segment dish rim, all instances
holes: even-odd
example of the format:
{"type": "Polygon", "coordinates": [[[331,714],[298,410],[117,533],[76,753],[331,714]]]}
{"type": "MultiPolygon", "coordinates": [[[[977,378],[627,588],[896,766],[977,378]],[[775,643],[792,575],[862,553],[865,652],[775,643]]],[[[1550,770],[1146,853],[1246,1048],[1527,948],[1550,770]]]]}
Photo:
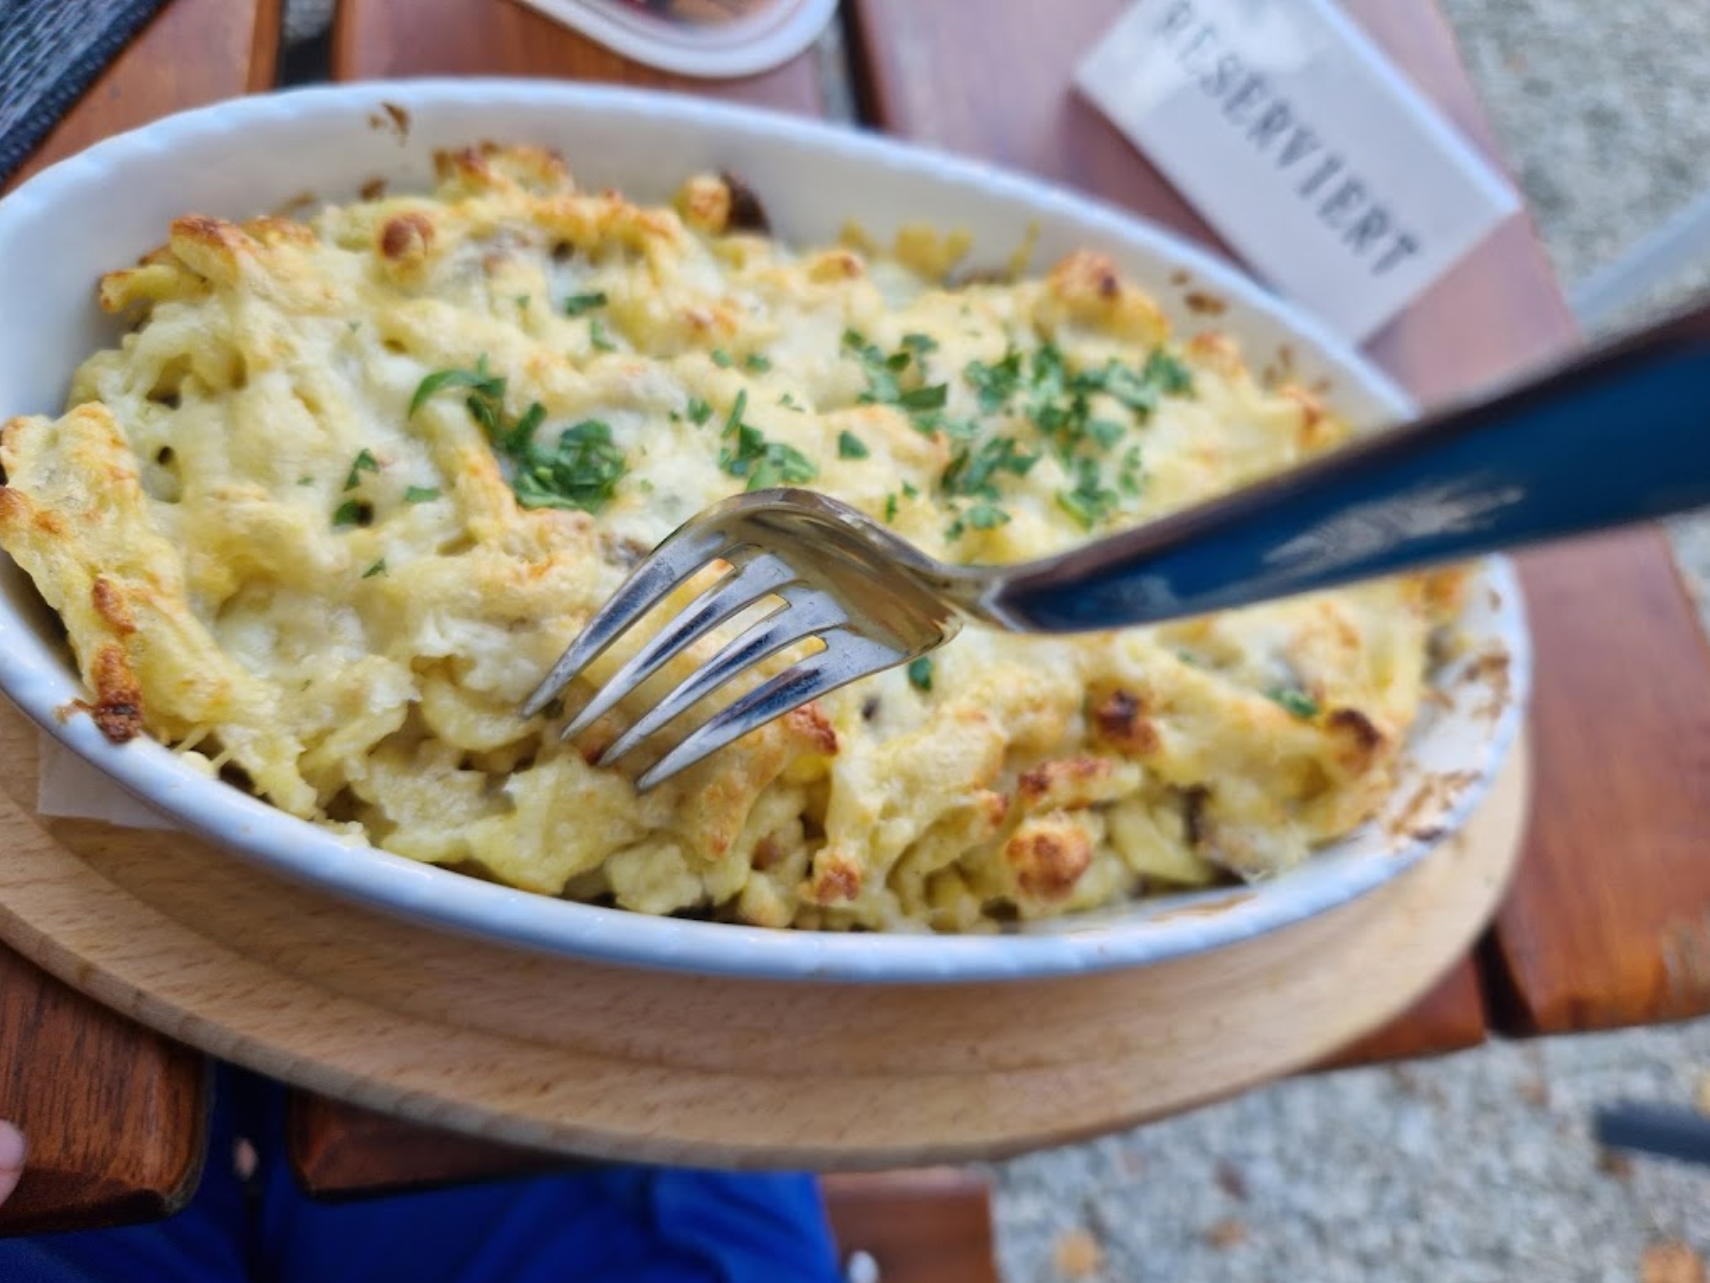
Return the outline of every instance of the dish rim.
{"type": "MultiPolygon", "coordinates": [[[[1531,687],[1531,652],[1516,578],[1505,559],[1483,561],[1479,580],[1498,596],[1497,633],[1508,654],[1507,698],[1477,746],[1476,777],[1459,785],[1432,838],[1413,835],[1373,855],[1329,860],[1348,838],[1315,853],[1306,864],[1265,884],[1140,901],[1045,922],[1021,932],[966,935],[814,932],[660,917],[574,902],[500,886],[345,839],[185,766],[174,752],[150,738],[114,747],[86,716],[61,717],[62,708],[85,693],[74,672],[29,636],[9,591],[0,595],[0,689],[49,734],[145,804],[239,857],[385,912],[488,940],[605,963],[755,979],[934,984],[1033,979],[1143,966],[1231,944],[1317,916],[1375,888],[1410,866],[1459,828],[1485,796],[1519,732],[1531,687]]],[[[1399,419],[1413,414],[1412,403],[1391,380],[1317,321],[1230,266],[1142,216],[1029,176],[924,146],[762,109],[652,90],[494,78],[458,78],[316,86],[210,104],[113,137],[45,169],[0,201],[0,243],[13,222],[65,200],[115,168],[169,156],[173,147],[252,129],[289,127],[327,111],[374,111],[389,102],[419,111],[454,106],[568,110],[683,127],[750,147],[767,141],[831,149],[852,164],[887,168],[961,189],[970,203],[993,198],[1032,207],[1041,222],[1068,215],[1139,255],[1184,268],[1237,306],[1289,331],[1399,419]]]]}

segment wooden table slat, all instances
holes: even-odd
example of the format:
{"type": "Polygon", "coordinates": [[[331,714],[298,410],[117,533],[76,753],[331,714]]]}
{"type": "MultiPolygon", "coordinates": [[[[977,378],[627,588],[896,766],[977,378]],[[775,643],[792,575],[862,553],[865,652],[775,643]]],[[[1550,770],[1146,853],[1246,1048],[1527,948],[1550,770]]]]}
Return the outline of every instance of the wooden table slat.
{"type": "Polygon", "coordinates": [[[10,950],[0,946],[0,1116],[18,1121],[31,1145],[28,1167],[13,1197],[0,1208],[0,1235],[146,1221],[177,1211],[193,1192],[202,1165],[208,1100],[206,1068],[200,1055],[140,1026],[71,989],[10,950]]]}
{"type": "MultiPolygon", "coordinates": [[[[149,1220],[176,1210],[193,1190],[202,1159],[208,1098],[206,1070],[201,1056],[86,999],[0,944],[0,1116],[18,1120],[33,1144],[29,1167],[14,1197],[0,1209],[0,1234],[149,1220]]],[[[280,29],[278,0],[174,0],[129,44],[43,142],[14,182],[107,136],[176,110],[272,86],[280,29]]]]}
{"type": "Polygon", "coordinates": [[[1470,955],[1459,962],[1429,992],[1389,1023],[1360,1039],[1315,1068],[1327,1070],[1440,1055],[1477,1046],[1486,1040],[1488,1026],[1484,987],[1476,957],[1470,955]]]}
{"type": "Polygon", "coordinates": [[[1710,767],[1710,653],[1660,532],[1641,528],[1520,559],[1538,646],[1533,739],[1537,783],[1527,851],[1499,918],[1492,956],[1499,1027],[1516,1034],[1558,1033],[1681,1019],[1710,1012],[1710,767]]]}

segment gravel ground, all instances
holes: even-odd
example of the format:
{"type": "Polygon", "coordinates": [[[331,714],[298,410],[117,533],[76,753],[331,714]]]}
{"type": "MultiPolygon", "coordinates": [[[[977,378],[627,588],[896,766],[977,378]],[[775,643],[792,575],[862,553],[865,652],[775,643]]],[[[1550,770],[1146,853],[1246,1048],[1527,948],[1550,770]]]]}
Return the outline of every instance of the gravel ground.
{"type": "MultiPolygon", "coordinates": [[[[1287,1081],[1223,1104],[1087,1145],[1040,1153],[992,1167],[1000,1262],[1006,1283],[1076,1280],[1267,1283],[1548,1281],[1552,1283],[1706,1283],[1702,1257],[1710,1257],[1710,1168],[1601,1154],[1589,1136],[1592,1109],[1623,1098],[1710,1106],[1710,1021],[1672,1027],[1487,1047],[1440,1060],[1287,1081]]],[[[1572,289],[1710,186],[1710,5],[1609,5],[1590,0],[1443,0],[1512,168],[1564,285],[1572,289]]],[[[1675,540],[1702,606],[1710,596],[1710,521],[1680,523],[1675,540]]],[[[1597,328],[1621,327],[1710,285],[1709,262],[1597,328]]]]}

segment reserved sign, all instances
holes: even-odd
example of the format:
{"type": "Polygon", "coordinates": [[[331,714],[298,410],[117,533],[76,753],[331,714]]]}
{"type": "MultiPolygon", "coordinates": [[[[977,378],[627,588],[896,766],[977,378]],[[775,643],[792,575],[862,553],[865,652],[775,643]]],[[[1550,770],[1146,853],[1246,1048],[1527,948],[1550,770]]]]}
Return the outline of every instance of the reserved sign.
{"type": "Polygon", "coordinates": [[[1255,273],[1355,342],[1363,342],[1520,206],[1515,192],[1330,0],[1138,0],[1078,67],[1076,84],[1203,214],[1255,273]]]}

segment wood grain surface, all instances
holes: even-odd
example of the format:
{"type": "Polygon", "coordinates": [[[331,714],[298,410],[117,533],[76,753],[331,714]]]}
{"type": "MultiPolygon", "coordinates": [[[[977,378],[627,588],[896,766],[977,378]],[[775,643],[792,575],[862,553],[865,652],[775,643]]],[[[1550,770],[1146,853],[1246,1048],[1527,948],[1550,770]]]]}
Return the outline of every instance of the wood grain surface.
{"type": "Polygon", "coordinates": [[[1498,1019],[1506,1030],[1527,1035],[1682,1019],[1710,1011],[1710,659],[1659,532],[1638,530],[1521,560],[1538,650],[1533,730],[1540,765],[1539,790],[1521,873],[1499,916],[1492,954],[1498,1019]]]}
{"type": "Polygon", "coordinates": [[[290,881],[188,836],[33,815],[36,729],[12,710],[0,710],[0,824],[11,849],[0,869],[0,937],[99,1000],[181,1040],[269,1076],[369,1108],[513,1144],[597,1159],[854,1171],[968,1161],[1081,1139],[1184,1109],[1314,1062],[1372,1028],[1433,983],[1464,951],[1497,903],[1515,858],[1525,807],[1525,751],[1520,747],[1465,831],[1370,893],[1282,930],[1138,970],[995,984],[884,986],[755,981],[626,969],[537,954],[396,919],[290,881]]]}
{"type": "MultiPolygon", "coordinates": [[[[175,1211],[193,1190],[202,1159],[207,1099],[205,1066],[200,1055],[99,1005],[0,945],[0,1116],[19,1121],[32,1145],[28,1169],[15,1195],[0,1210],[0,1235],[147,1220],[175,1211]]],[[[15,182],[99,139],[179,109],[272,85],[279,28],[277,0],[174,0],[133,40],[54,129],[16,177],[15,182]]]]}
{"type": "MultiPolygon", "coordinates": [[[[1643,530],[1552,548],[1524,557],[1522,572],[1539,659],[1535,706],[1538,818],[1515,888],[1500,917],[1484,988],[1501,1000],[1489,1016],[1511,1032],[1567,1032],[1710,1012],[1710,807],[1703,804],[1710,739],[1710,672],[1701,629],[1661,535],[1643,530]]],[[[1028,0],[991,0],[973,21],[957,7],[899,0],[849,0],[865,109],[887,129],[1040,172],[1140,211],[1221,250],[1217,239],[1161,177],[1096,110],[1067,88],[1071,68],[1121,10],[1124,0],[1095,0],[1054,8],[1047,23],[1028,0]],[[1002,68],[1002,91],[992,92],[992,68],[1002,68]]],[[[1515,215],[1376,338],[1368,351],[1428,406],[1469,394],[1574,346],[1575,330],[1525,215],[1515,215]]],[[[1470,138],[1500,164],[1489,127],[1440,13],[1432,5],[1350,0],[1347,10],[1470,138]]],[[[1485,1015],[1471,970],[1366,1050],[1427,1051],[1436,1032],[1459,1044],[1485,1015]]]]}

